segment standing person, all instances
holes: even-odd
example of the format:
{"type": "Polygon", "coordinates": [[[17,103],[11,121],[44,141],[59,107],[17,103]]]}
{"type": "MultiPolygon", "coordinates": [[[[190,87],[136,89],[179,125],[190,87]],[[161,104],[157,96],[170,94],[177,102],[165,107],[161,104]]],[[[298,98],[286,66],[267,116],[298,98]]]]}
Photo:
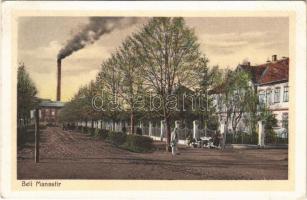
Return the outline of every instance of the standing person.
{"type": "Polygon", "coordinates": [[[177,127],[175,127],[171,134],[171,139],[172,155],[174,156],[179,153],[177,153],[178,149],[177,151],[178,136],[178,132],[177,127]]]}
{"type": "Polygon", "coordinates": [[[216,138],[216,144],[214,144],[220,148],[222,148],[223,144],[223,137],[222,133],[218,132],[220,133],[217,133],[216,138]]]}
{"type": "Polygon", "coordinates": [[[220,133],[219,136],[219,141],[221,149],[224,150],[225,146],[224,134],[220,133]]]}

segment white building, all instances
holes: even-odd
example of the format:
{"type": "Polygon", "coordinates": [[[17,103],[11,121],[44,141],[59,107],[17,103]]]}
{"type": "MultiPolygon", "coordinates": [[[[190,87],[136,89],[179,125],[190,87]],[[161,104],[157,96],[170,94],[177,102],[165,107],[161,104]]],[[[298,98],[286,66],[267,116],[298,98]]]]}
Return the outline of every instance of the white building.
{"type": "MultiPolygon", "coordinates": [[[[289,100],[289,87],[288,83],[289,79],[289,58],[283,57],[278,60],[276,55],[272,55],[272,60],[260,65],[251,66],[250,63],[243,64],[238,66],[237,69],[243,70],[249,72],[252,78],[252,84],[255,88],[258,94],[259,100],[260,102],[265,103],[275,116],[278,122],[276,129],[277,131],[282,128],[287,128],[288,124],[289,100]]],[[[218,110],[220,121],[225,121],[226,115],[224,105],[219,104],[219,97],[222,95],[218,92],[213,93],[218,110]]],[[[247,127],[244,123],[244,114],[242,119],[238,125],[238,130],[248,132],[247,127]]],[[[229,124],[228,129],[231,129],[231,124],[229,124]]],[[[217,91],[221,91],[218,88],[217,91]]]]}
{"type": "Polygon", "coordinates": [[[289,78],[289,58],[284,57],[278,60],[277,55],[273,55],[271,61],[267,61],[265,64],[253,66],[245,67],[245,69],[250,71],[252,75],[253,79],[253,83],[256,87],[260,102],[265,103],[275,116],[278,122],[278,127],[282,127],[286,128],[288,125],[289,100],[289,84],[288,86],[289,78]]]}

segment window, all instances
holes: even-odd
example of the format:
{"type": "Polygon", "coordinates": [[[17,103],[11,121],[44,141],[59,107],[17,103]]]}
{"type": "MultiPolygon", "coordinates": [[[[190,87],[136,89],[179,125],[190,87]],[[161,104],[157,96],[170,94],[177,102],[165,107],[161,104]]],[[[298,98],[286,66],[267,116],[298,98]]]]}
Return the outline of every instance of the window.
{"type": "Polygon", "coordinates": [[[288,130],[288,113],[282,113],[282,127],[288,130]]]}
{"type": "Polygon", "coordinates": [[[283,96],[283,100],[284,102],[288,102],[289,101],[289,97],[288,86],[285,86],[284,89],[283,96]]]}
{"type": "Polygon", "coordinates": [[[262,104],[266,103],[265,102],[265,91],[259,91],[259,96],[258,94],[259,99],[259,103],[262,104]]]}
{"type": "Polygon", "coordinates": [[[275,88],[274,97],[274,103],[279,103],[280,101],[280,88],[278,87],[279,88],[275,88]]]}
{"type": "Polygon", "coordinates": [[[271,104],[272,100],[271,93],[272,93],[271,89],[267,89],[266,92],[266,104],[269,105],[271,104]]]}
{"type": "Polygon", "coordinates": [[[54,116],[55,115],[55,111],[53,110],[52,109],[51,115],[54,116]]]}

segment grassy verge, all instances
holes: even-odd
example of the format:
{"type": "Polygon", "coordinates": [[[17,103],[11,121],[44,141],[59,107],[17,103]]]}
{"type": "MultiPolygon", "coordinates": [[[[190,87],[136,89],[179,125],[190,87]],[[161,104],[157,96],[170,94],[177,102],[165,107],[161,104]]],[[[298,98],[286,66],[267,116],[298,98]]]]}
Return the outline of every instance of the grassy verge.
{"type": "Polygon", "coordinates": [[[125,143],[120,146],[122,148],[130,151],[139,153],[152,152],[155,150],[155,147],[154,147],[152,138],[146,137],[147,136],[133,135],[128,135],[126,139],[125,143]]]}
{"type": "Polygon", "coordinates": [[[80,126],[81,132],[85,133],[89,133],[91,137],[97,137],[105,141],[106,142],[111,144],[119,148],[133,152],[140,153],[152,152],[156,150],[155,146],[153,144],[153,139],[145,136],[137,135],[128,135],[122,132],[116,132],[103,129],[95,129],[91,130],[90,128],[83,127],[81,128],[80,126]]]}

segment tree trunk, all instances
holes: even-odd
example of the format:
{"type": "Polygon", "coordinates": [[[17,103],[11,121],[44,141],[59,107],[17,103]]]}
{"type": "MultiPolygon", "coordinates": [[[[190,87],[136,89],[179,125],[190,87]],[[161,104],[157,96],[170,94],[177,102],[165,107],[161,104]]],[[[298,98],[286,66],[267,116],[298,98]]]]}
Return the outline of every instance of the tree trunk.
{"type": "Polygon", "coordinates": [[[171,128],[170,121],[170,117],[165,117],[166,127],[166,151],[170,152],[171,150],[170,142],[171,134],[171,128]]]}
{"type": "Polygon", "coordinates": [[[115,120],[112,120],[112,130],[114,133],[115,129],[115,120]]]}
{"type": "Polygon", "coordinates": [[[27,131],[26,130],[26,119],[27,118],[23,117],[23,131],[25,136],[26,134],[27,131]]]}
{"type": "Polygon", "coordinates": [[[85,120],[85,126],[83,130],[83,133],[86,133],[85,129],[86,131],[88,127],[87,126],[87,120],[85,120]]]}
{"type": "Polygon", "coordinates": [[[135,130],[134,123],[135,125],[134,120],[134,113],[135,112],[131,111],[130,116],[130,133],[133,134],[134,134],[134,128],[135,130]]]}
{"type": "Polygon", "coordinates": [[[229,121],[227,117],[226,121],[224,134],[223,139],[222,151],[223,149],[224,151],[226,144],[226,139],[228,131],[228,125],[229,121]]]}

